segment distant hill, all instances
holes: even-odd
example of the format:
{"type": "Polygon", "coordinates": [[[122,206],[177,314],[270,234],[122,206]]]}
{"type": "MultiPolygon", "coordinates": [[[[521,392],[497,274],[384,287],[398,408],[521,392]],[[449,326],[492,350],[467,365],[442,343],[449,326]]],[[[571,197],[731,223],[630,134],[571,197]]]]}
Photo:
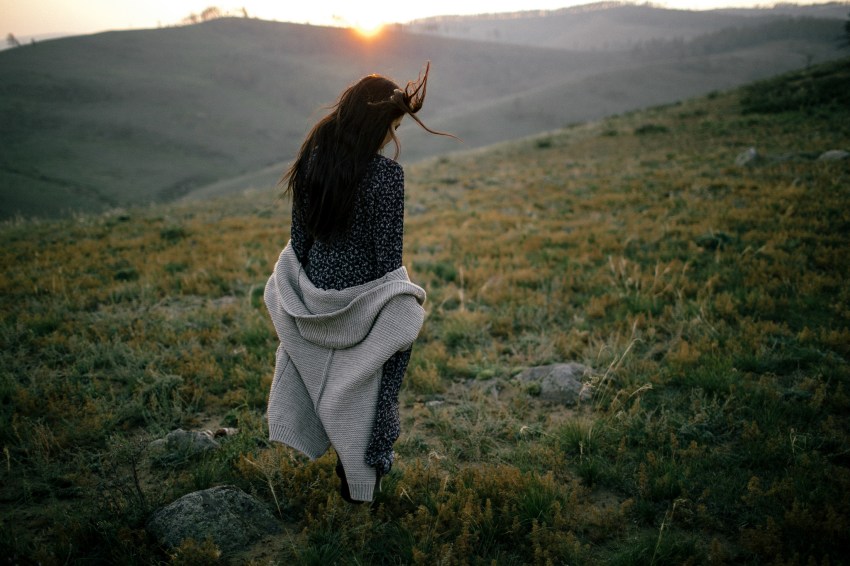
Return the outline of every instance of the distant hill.
{"type": "Polygon", "coordinates": [[[68,209],[87,210],[176,199],[202,186],[289,159],[322,106],[330,104],[344,87],[366,73],[380,72],[401,81],[414,78],[426,60],[433,60],[433,78],[423,119],[430,120],[441,110],[456,108],[468,102],[490,100],[591,69],[612,68],[621,61],[591,53],[570,57],[544,49],[499,46],[390,31],[372,42],[364,42],[348,30],[241,19],[223,19],[187,27],[152,30],[113,32],[38,43],[0,53],[0,119],[3,125],[0,158],[0,208],[4,217],[15,213],[53,215],[68,209]]]}
{"type": "MultiPolygon", "coordinates": [[[[427,105],[420,116],[430,125],[457,133],[465,144],[427,135],[408,123],[402,127],[402,161],[410,162],[435,154],[476,147],[607,115],[723,89],[842,55],[833,38],[842,32],[843,19],[794,19],[789,16],[760,18],[723,13],[711,16],[724,24],[686,40],[645,32],[658,24],[638,26],[631,48],[575,50],[420,34],[415,26],[397,27],[368,42],[343,29],[229,18],[178,28],[114,32],[42,42],[0,52],[0,216],[49,216],[219,194],[273,184],[314,120],[344,87],[366,73],[381,72],[401,82],[414,77],[426,60],[433,61],[427,105]],[[732,25],[737,21],[749,22],[746,32],[732,25]]],[[[704,20],[705,14],[640,7],[648,22],[666,18],[704,20]]],[[[593,12],[623,19],[622,5],[593,12]]]]}
{"type": "Polygon", "coordinates": [[[638,5],[621,2],[601,2],[555,10],[532,10],[509,13],[456,16],[440,16],[415,20],[405,26],[410,31],[457,38],[564,49],[613,51],[632,48],[647,42],[663,40],[689,41],[701,36],[732,28],[739,30],[755,31],[765,24],[792,19],[810,18],[827,20],[846,19],[850,7],[850,3],[834,3],[804,6],[781,4],[769,9],[729,9],[705,11],[690,11],[659,8],[648,4],[638,5]]]}

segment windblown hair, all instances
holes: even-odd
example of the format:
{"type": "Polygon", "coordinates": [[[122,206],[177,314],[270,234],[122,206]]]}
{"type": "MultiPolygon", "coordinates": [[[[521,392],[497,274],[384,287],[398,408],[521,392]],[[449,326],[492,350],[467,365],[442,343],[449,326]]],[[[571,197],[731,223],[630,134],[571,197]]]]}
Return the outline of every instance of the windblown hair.
{"type": "Polygon", "coordinates": [[[286,186],[285,193],[291,195],[293,205],[302,215],[307,232],[317,240],[326,241],[345,232],[350,225],[357,197],[357,186],[362,180],[372,159],[378,152],[384,139],[389,131],[396,148],[394,159],[398,157],[399,142],[391,126],[394,120],[406,114],[428,132],[439,135],[452,135],[430,130],[415,114],[423,107],[430,64],[426,64],[424,73],[414,81],[410,81],[403,90],[390,79],[374,74],[365,77],[344,91],[329,113],[316,124],[305,139],[294,162],[280,182],[286,186]]]}

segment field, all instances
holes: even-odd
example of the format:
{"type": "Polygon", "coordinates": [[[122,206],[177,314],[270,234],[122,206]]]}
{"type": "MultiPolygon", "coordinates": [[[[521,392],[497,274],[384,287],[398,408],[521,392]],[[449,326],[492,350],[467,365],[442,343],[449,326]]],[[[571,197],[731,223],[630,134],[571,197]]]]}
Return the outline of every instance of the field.
{"type": "Polygon", "coordinates": [[[332,452],[312,463],[266,440],[264,412],[277,342],[262,301],[262,288],[288,235],[288,203],[271,192],[252,192],[216,200],[121,210],[54,221],[9,220],[0,227],[0,444],[0,553],[12,563],[215,564],[218,551],[202,540],[163,550],[144,531],[151,511],[191,491],[231,483],[260,498],[281,520],[281,533],[229,559],[233,564],[842,564],[847,560],[840,544],[850,530],[850,263],[849,161],[818,161],[822,151],[850,148],[850,61],[844,60],[741,90],[614,117],[480,150],[436,158],[407,167],[406,266],[428,292],[427,315],[401,395],[403,429],[394,468],[374,506],[350,507],[338,497],[332,452]],[[514,378],[525,367],[573,360],[591,367],[592,400],[571,408],[544,403],[514,378]],[[144,446],[170,430],[238,427],[211,456],[172,465],[151,463],[144,446]],[[760,158],[737,166],[736,156],[754,146],[760,158]]]}

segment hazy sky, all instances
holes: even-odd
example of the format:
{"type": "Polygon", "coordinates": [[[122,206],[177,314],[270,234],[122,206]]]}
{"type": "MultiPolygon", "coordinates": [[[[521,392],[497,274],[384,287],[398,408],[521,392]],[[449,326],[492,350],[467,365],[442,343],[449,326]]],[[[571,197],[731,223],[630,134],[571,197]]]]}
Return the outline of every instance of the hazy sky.
{"type": "MultiPolygon", "coordinates": [[[[136,28],[152,28],[176,24],[192,13],[199,13],[209,6],[216,6],[225,11],[240,12],[243,6],[250,16],[265,19],[322,25],[344,25],[368,27],[381,23],[398,22],[435,15],[488,13],[524,10],[531,6],[535,9],[556,9],[572,5],[589,3],[593,0],[487,0],[459,1],[428,0],[421,2],[383,0],[379,2],[343,0],[333,1],[310,0],[203,0],[58,0],[0,0],[0,21],[5,29],[0,28],[2,34],[12,33],[21,38],[45,34],[83,34],[109,30],[136,28]]],[[[688,9],[706,9],[714,7],[772,5],[772,3],[749,0],[669,0],[657,3],[668,7],[688,9]]]]}

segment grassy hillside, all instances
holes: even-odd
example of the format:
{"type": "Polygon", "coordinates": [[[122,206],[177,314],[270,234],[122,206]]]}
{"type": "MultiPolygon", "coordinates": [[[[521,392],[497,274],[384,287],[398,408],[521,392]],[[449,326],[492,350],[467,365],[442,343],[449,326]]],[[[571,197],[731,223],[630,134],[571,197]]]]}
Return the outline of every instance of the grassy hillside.
{"type": "Polygon", "coordinates": [[[850,149],[849,60],[738,91],[626,115],[464,154],[438,158],[408,168],[405,264],[429,293],[426,324],[416,344],[401,396],[403,429],[396,464],[374,508],[350,507],[338,498],[332,453],[311,464],[268,442],[263,417],[277,341],[261,300],[263,285],[288,235],[287,205],[270,192],[51,221],[10,221],[0,226],[0,436],[5,462],[0,468],[0,553],[15,563],[213,564],[216,550],[200,542],[166,553],[149,539],[143,525],[152,510],[194,490],[230,482],[261,498],[282,518],[282,531],[233,559],[233,564],[839,564],[847,561],[842,546],[850,521],[850,309],[848,161],[815,161],[823,150],[850,149]],[[513,378],[521,368],[567,360],[589,365],[593,399],[574,409],[546,404],[513,378]],[[239,427],[214,455],[172,466],[155,465],[146,458],[145,443],[175,428],[239,427]],[[750,146],[761,156],[749,166],[735,165],[736,156],[750,146]]]}
{"type": "MultiPolygon", "coordinates": [[[[423,118],[431,125],[457,132],[466,144],[460,147],[423,134],[410,124],[405,124],[403,160],[407,163],[458,148],[473,148],[607,115],[727,88],[841,55],[825,26],[841,26],[840,20],[791,26],[777,36],[733,31],[690,44],[657,42],[626,51],[569,51],[421,35],[397,28],[368,43],[345,30],[243,19],[224,19],[181,28],[115,32],[43,42],[0,52],[0,198],[0,219],[19,215],[43,217],[159,202],[269,185],[278,175],[256,173],[273,166],[282,171],[320,110],[351,82],[366,73],[378,71],[403,81],[413,77],[428,58],[433,62],[433,74],[423,118]]],[[[677,18],[701,17],[683,12],[677,18]]]]}

